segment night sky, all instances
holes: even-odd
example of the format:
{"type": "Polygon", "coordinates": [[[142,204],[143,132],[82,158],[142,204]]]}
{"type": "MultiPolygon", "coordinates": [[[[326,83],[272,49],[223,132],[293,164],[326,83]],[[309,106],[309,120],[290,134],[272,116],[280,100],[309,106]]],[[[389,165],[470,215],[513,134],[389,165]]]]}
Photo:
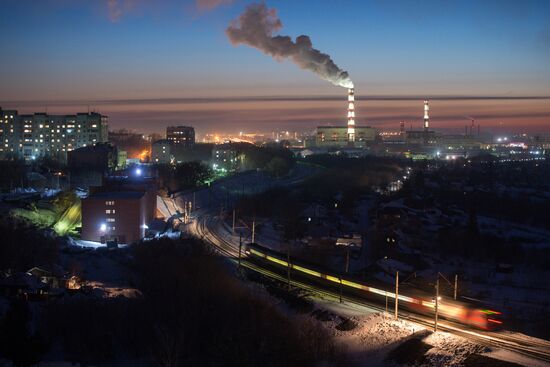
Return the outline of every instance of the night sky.
{"type": "MultiPolygon", "coordinates": [[[[270,131],[274,129],[304,130],[322,124],[345,124],[346,91],[287,61],[277,61],[256,49],[244,45],[232,46],[224,30],[252,2],[221,0],[185,1],[109,0],[3,0],[0,15],[0,106],[26,112],[45,111],[56,113],[86,111],[88,107],[109,115],[112,128],[130,128],[145,132],[160,131],[168,124],[181,123],[194,125],[200,133],[210,131],[270,131]]],[[[348,71],[356,87],[358,123],[396,130],[402,118],[415,127],[421,126],[423,98],[431,98],[433,128],[462,130],[471,118],[492,132],[550,132],[550,1],[465,0],[353,1],[266,1],[267,8],[275,8],[283,24],[279,34],[294,37],[304,34],[310,37],[315,48],[329,55],[340,68],[348,71]]]]}

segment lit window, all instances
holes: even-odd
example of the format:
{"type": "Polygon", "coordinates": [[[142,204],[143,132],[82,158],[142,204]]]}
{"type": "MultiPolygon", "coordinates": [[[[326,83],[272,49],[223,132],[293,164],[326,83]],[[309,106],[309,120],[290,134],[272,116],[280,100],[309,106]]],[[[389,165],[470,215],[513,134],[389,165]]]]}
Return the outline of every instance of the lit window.
{"type": "Polygon", "coordinates": [[[115,201],[107,201],[104,203],[108,206],[112,206],[115,205],[115,201]]]}
{"type": "Polygon", "coordinates": [[[105,212],[107,214],[111,214],[111,210],[110,209],[106,209],[105,212]]]}
{"type": "Polygon", "coordinates": [[[107,218],[106,221],[108,222],[112,222],[110,223],[115,222],[115,218],[107,218]]]}

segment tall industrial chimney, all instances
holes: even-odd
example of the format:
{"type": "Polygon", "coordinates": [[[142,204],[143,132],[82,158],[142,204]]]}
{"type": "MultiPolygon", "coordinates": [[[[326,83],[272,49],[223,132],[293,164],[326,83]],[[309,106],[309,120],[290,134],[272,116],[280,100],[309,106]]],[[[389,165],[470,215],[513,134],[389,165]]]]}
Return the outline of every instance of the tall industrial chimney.
{"type": "Polygon", "coordinates": [[[355,121],[354,98],[354,89],[349,87],[348,92],[348,115],[347,128],[348,142],[354,142],[355,140],[355,121]]]}
{"type": "Polygon", "coordinates": [[[427,131],[429,130],[429,100],[424,100],[424,130],[427,131]]]}
{"type": "Polygon", "coordinates": [[[405,133],[405,121],[401,121],[400,124],[400,135],[404,135],[405,133]]]}

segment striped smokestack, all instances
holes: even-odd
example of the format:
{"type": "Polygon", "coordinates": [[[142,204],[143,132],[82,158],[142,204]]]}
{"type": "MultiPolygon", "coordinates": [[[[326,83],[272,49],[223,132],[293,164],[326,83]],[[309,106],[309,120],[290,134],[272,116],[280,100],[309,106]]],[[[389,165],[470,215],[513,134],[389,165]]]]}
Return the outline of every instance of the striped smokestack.
{"type": "Polygon", "coordinates": [[[347,126],[348,142],[354,142],[355,140],[355,120],[354,97],[354,89],[349,87],[348,92],[348,105],[347,126]]]}
{"type": "Polygon", "coordinates": [[[424,130],[427,131],[429,130],[429,100],[424,100],[424,130]]]}

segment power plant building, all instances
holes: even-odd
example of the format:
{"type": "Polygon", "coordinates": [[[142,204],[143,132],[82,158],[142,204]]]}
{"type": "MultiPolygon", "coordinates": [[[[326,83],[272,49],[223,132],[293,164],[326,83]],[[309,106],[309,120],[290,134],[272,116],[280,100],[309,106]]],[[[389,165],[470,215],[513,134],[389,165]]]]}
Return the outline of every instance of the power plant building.
{"type": "Polygon", "coordinates": [[[363,148],[370,144],[375,142],[377,135],[377,131],[373,127],[367,126],[357,126],[355,123],[355,106],[354,89],[349,87],[348,92],[347,125],[345,126],[318,126],[315,141],[316,147],[323,148],[363,148]]]}
{"type": "MultiPolygon", "coordinates": [[[[350,138],[349,127],[343,126],[317,126],[316,143],[316,147],[341,148],[350,146],[350,138]]],[[[365,147],[370,143],[374,143],[377,136],[377,132],[375,128],[368,126],[354,126],[353,131],[353,139],[352,143],[354,147],[365,147]]]]}
{"type": "Polygon", "coordinates": [[[436,135],[434,131],[429,130],[429,101],[424,99],[424,113],[423,120],[424,118],[423,126],[423,130],[411,130],[406,132],[405,136],[407,144],[424,145],[432,145],[436,143],[436,135]]]}

